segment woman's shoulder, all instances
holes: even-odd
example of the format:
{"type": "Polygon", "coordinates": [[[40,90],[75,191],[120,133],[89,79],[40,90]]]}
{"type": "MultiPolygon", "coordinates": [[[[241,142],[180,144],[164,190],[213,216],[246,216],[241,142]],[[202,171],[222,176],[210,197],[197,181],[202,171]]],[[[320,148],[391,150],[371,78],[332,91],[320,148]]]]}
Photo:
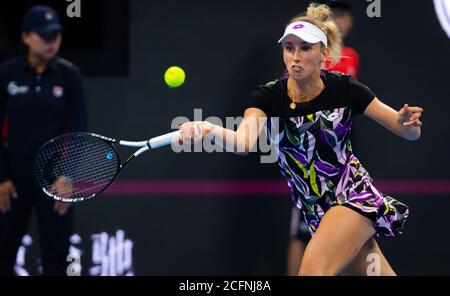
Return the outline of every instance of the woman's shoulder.
{"type": "Polygon", "coordinates": [[[337,101],[346,103],[352,106],[354,116],[355,114],[363,113],[365,109],[376,96],[374,92],[368,87],[364,84],[355,79],[351,75],[347,75],[339,72],[327,71],[327,78],[329,81],[330,89],[332,89],[333,96],[337,98],[337,101]]]}
{"type": "Polygon", "coordinates": [[[286,79],[280,78],[282,79],[275,79],[262,84],[256,87],[251,94],[249,104],[245,107],[255,107],[261,109],[266,115],[270,116],[277,113],[278,107],[282,100],[283,96],[286,92],[285,90],[285,85],[286,79]]]}
{"type": "Polygon", "coordinates": [[[255,91],[257,91],[265,95],[269,95],[274,96],[282,94],[285,92],[286,79],[282,78],[278,78],[264,83],[256,87],[255,91]]]}
{"type": "Polygon", "coordinates": [[[258,88],[263,88],[269,90],[274,90],[280,83],[281,79],[274,79],[259,85],[258,88]]]}
{"type": "Polygon", "coordinates": [[[350,93],[357,92],[361,89],[368,89],[368,87],[350,75],[339,72],[333,71],[324,71],[326,76],[326,82],[328,89],[332,90],[333,94],[343,94],[347,96],[350,93]]]}

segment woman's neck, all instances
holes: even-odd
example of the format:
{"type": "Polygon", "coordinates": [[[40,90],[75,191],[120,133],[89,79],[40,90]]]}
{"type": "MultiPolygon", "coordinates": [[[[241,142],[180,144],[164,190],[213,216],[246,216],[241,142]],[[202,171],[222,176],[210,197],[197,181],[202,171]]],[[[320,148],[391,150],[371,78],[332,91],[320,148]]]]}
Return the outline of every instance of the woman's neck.
{"type": "Polygon", "coordinates": [[[297,102],[306,101],[310,100],[316,97],[323,90],[325,86],[321,78],[320,79],[320,72],[319,75],[314,75],[308,78],[300,80],[295,80],[291,78],[288,78],[288,94],[292,100],[297,102]]]}

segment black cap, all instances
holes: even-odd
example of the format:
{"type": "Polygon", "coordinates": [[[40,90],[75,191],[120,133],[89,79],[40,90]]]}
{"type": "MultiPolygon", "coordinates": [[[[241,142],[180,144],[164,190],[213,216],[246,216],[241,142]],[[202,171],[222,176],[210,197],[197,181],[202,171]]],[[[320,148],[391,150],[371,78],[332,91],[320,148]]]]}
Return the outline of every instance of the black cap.
{"type": "Polygon", "coordinates": [[[347,2],[346,1],[334,0],[335,1],[330,1],[326,4],[333,10],[338,10],[351,13],[352,11],[351,5],[347,2]]]}
{"type": "Polygon", "coordinates": [[[55,10],[48,6],[40,5],[35,5],[30,8],[25,14],[22,21],[22,31],[28,32],[33,31],[42,37],[51,37],[62,31],[62,27],[60,23],[59,17],[55,10]]]}

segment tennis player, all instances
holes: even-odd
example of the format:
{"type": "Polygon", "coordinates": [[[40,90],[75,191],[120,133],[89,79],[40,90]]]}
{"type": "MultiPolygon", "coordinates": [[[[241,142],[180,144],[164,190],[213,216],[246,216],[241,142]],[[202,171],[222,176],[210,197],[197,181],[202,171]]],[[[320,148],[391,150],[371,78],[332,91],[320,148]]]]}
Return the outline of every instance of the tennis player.
{"type": "MultiPolygon", "coordinates": [[[[328,2],[328,5],[331,10],[333,18],[332,19],[338,28],[343,42],[340,60],[337,63],[327,59],[323,65],[323,69],[339,72],[350,75],[354,78],[359,79],[359,68],[360,60],[359,55],[355,49],[349,46],[346,42],[347,38],[353,27],[354,22],[351,5],[347,1],[334,0],[328,2]]],[[[307,225],[302,214],[298,212],[298,208],[293,204],[290,227],[290,240],[288,248],[287,261],[287,275],[296,275],[298,271],[303,254],[310,237],[307,225]]]]}
{"type": "Polygon", "coordinates": [[[420,139],[422,108],[404,105],[398,112],[382,102],[369,88],[348,75],[322,70],[321,66],[327,58],[335,62],[339,60],[341,51],[341,37],[335,23],[331,21],[329,8],[325,5],[319,5],[312,3],[303,16],[291,20],[279,42],[282,46],[284,63],[289,74],[287,78],[275,80],[257,88],[252,92],[249,106],[245,109],[243,121],[236,132],[205,121],[188,122],[180,126],[180,141],[199,141],[206,136],[233,146],[235,151],[250,152],[265,124],[258,124],[259,118],[266,121],[268,133],[277,150],[280,170],[293,194],[295,204],[303,212],[310,231],[313,235],[306,249],[298,275],[367,275],[368,255],[375,254],[380,265],[378,270],[380,275],[395,275],[394,271],[382,253],[375,240],[375,235],[392,237],[402,233],[409,211],[406,205],[379,191],[373,184],[373,180],[353,152],[350,139],[352,118],[360,113],[374,120],[395,134],[408,140],[420,139]]]}

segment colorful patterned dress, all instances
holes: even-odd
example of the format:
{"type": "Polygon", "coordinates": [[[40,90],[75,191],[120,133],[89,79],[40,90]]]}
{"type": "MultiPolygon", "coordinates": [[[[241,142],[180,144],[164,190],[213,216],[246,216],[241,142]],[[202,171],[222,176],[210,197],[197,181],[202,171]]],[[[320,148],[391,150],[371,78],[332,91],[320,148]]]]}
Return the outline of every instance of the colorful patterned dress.
{"type": "Polygon", "coordinates": [[[406,205],[380,192],[373,184],[373,180],[353,152],[350,137],[352,120],[353,116],[362,113],[375,96],[371,90],[349,76],[333,72],[323,71],[321,77],[326,87],[319,96],[308,102],[298,104],[295,110],[289,109],[290,99],[287,94],[287,79],[276,80],[258,88],[253,92],[250,107],[260,108],[268,117],[267,126],[268,134],[278,154],[278,162],[281,172],[292,192],[293,202],[303,213],[311,234],[315,232],[324,214],[332,207],[338,205],[345,206],[373,220],[377,235],[392,236],[402,232],[409,210],[406,205]]]}

